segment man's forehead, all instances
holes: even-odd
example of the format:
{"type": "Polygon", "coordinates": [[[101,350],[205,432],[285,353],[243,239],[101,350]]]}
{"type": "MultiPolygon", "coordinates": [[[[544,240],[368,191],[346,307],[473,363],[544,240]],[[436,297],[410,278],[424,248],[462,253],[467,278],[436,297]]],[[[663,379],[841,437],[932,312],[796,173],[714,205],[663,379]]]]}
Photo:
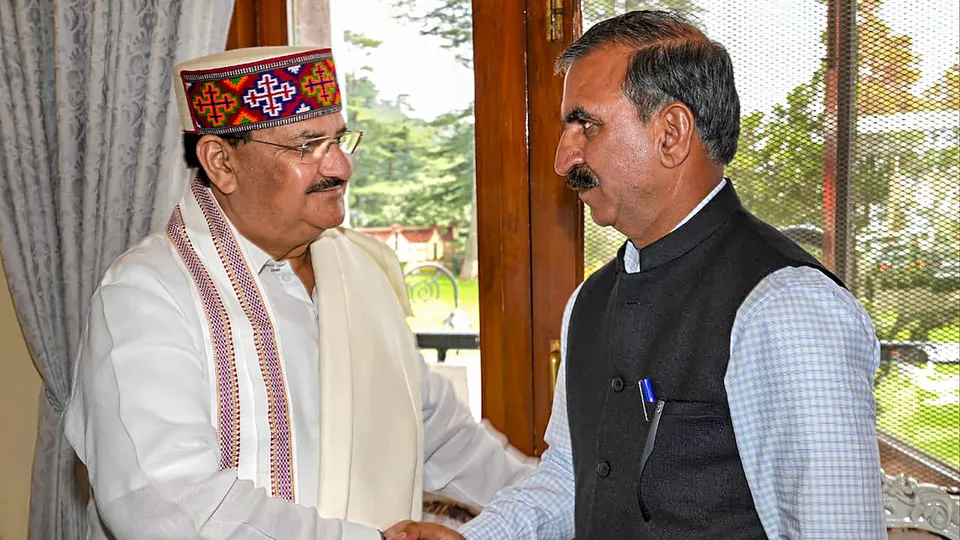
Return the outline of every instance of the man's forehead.
{"type": "Polygon", "coordinates": [[[325,115],[293,123],[264,130],[265,132],[272,131],[276,136],[288,139],[304,140],[319,137],[336,135],[346,130],[346,125],[341,113],[325,115]]]}
{"type": "Polygon", "coordinates": [[[625,76],[628,63],[636,49],[623,46],[614,45],[600,47],[575,61],[567,72],[565,78],[565,91],[586,91],[595,92],[607,90],[619,91],[625,76]]]}
{"type": "Polygon", "coordinates": [[[618,99],[622,96],[621,90],[628,62],[635,49],[622,46],[603,46],[576,60],[565,75],[562,114],[566,115],[576,107],[592,108],[591,104],[618,99]]]}

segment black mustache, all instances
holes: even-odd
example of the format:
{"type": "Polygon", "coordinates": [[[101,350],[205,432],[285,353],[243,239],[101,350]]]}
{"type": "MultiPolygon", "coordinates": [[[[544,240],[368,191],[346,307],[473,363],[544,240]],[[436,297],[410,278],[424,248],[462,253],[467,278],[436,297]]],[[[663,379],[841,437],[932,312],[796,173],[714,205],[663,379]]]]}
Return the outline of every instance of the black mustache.
{"type": "Polygon", "coordinates": [[[596,174],[587,165],[581,164],[575,166],[569,170],[566,176],[566,183],[567,187],[576,191],[582,191],[599,186],[599,180],[596,174]]]}
{"type": "Polygon", "coordinates": [[[340,186],[346,183],[346,180],[336,177],[323,177],[322,179],[314,183],[306,190],[306,194],[309,194],[326,190],[340,186]]]}

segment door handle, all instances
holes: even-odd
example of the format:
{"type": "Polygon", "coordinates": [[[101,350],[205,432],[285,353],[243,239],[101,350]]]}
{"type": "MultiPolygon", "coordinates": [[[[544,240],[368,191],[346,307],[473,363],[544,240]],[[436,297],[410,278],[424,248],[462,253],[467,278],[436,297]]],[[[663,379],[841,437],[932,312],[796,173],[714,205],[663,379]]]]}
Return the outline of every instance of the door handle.
{"type": "Polygon", "coordinates": [[[550,351],[549,355],[550,363],[550,373],[551,377],[550,379],[551,385],[550,383],[551,396],[554,394],[561,364],[561,355],[560,340],[556,339],[552,339],[550,342],[550,351]]]}

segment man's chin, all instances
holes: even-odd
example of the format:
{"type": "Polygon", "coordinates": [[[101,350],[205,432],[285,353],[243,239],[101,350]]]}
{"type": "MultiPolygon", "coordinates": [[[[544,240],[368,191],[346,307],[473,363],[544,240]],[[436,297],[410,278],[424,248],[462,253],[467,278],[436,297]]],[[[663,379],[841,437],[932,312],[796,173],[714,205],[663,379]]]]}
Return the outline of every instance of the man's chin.
{"type": "Polygon", "coordinates": [[[315,225],[325,229],[334,228],[342,224],[345,219],[346,213],[345,199],[342,188],[329,191],[317,192],[309,195],[306,200],[307,204],[307,212],[315,217],[311,220],[315,225]]]}
{"type": "Polygon", "coordinates": [[[326,216],[318,223],[314,224],[315,227],[321,231],[327,231],[325,230],[335,229],[344,225],[344,215],[338,216],[326,216]]]}
{"type": "Polygon", "coordinates": [[[591,212],[591,218],[596,225],[600,227],[608,227],[613,225],[613,220],[604,219],[603,217],[591,212]]]}
{"type": "Polygon", "coordinates": [[[597,203],[599,201],[590,202],[584,199],[584,204],[589,208],[590,216],[593,222],[600,227],[612,226],[615,221],[610,214],[611,213],[609,208],[605,208],[597,203]]]}

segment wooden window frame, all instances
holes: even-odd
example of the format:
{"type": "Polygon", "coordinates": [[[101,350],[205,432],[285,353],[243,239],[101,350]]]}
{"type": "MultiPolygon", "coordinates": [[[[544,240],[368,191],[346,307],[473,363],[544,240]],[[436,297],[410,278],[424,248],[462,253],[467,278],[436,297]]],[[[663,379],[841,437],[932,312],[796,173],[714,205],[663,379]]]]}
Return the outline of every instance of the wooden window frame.
{"type": "Polygon", "coordinates": [[[250,47],[263,46],[280,46],[288,44],[288,17],[286,0],[235,0],[234,8],[229,29],[226,45],[227,50],[250,47]]]}
{"type": "Polygon", "coordinates": [[[552,169],[562,127],[558,116],[564,81],[554,71],[555,59],[579,32],[579,0],[563,0],[562,37],[556,41],[547,40],[547,2],[543,0],[474,0],[474,58],[476,89],[476,161],[478,216],[480,330],[483,416],[506,435],[514,446],[525,452],[539,455],[545,449],[543,434],[551,413],[553,397],[551,353],[559,339],[562,314],[570,294],[582,279],[583,209],[576,196],[552,169]]]}

